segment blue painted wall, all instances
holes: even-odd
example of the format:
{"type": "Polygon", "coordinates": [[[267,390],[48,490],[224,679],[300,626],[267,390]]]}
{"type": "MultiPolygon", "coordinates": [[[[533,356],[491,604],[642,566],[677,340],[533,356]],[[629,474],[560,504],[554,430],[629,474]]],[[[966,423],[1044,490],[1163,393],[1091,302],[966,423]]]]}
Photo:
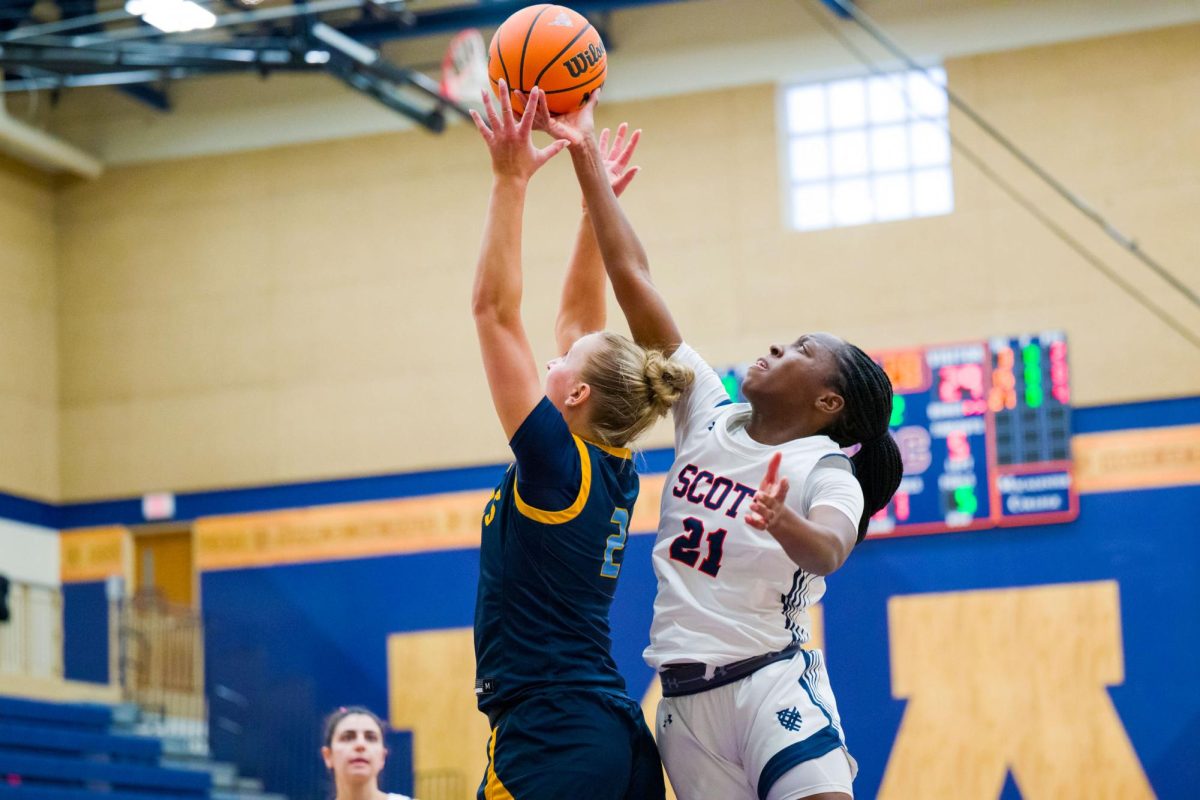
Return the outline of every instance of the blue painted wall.
{"type": "MultiPolygon", "coordinates": [[[[905,705],[891,697],[886,625],[886,599],[898,594],[1113,579],[1119,582],[1127,680],[1110,694],[1156,791],[1161,798],[1191,798],[1200,782],[1200,762],[1194,756],[1200,731],[1200,654],[1196,620],[1200,620],[1200,486],[1083,496],[1080,519],[1072,524],[866,542],[831,580],[825,606],[828,659],[850,742],[862,768],[856,788],[864,798],[875,794],[905,705]]],[[[319,717],[336,706],[360,702],[383,711],[387,706],[385,638],[391,633],[471,626],[477,570],[477,550],[456,551],[208,573],[201,577],[207,627],[206,654],[214,751],[300,800],[323,796],[324,773],[317,754],[319,717]]],[[[482,468],[180,496],[181,517],[427,494],[489,486],[503,468],[482,468]]],[[[648,560],[651,536],[631,536],[615,609],[616,659],[637,697],[653,677],[640,658],[649,624],[654,587],[648,560]]],[[[67,676],[84,680],[107,680],[106,606],[102,583],[65,586],[67,676]]],[[[1080,433],[1200,422],[1200,397],[1077,410],[1073,424],[1080,433]]],[[[136,501],[114,501],[58,507],[11,502],[0,510],[56,519],[58,524],[133,524],[141,521],[136,501]]],[[[394,749],[390,789],[404,791],[411,786],[411,756],[402,738],[394,749]]],[[[669,452],[646,453],[643,472],[662,471],[670,462],[669,452]]],[[[1019,796],[1010,781],[1004,800],[1019,796]]]]}
{"type": "Polygon", "coordinates": [[[1200,724],[1200,641],[1197,636],[1200,613],[1200,528],[1194,510],[1200,507],[1200,487],[1191,487],[1083,496],[1079,521],[1065,525],[919,537],[865,542],[830,580],[825,604],[826,642],[830,673],[851,748],[861,767],[855,790],[869,798],[877,792],[906,703],[891,698],[887,630],[887,599],[894,595],[1107,580],[1119,582],[1126,676],[1124,684],[1109,691],[1151,783],[1160,798],[1193,798],[1200,783],[1200,760],[1183,754],[1195,753],[1200,724]]]}
{"type": "MultiPolygon", "coordinates": [[[[206,633],[206,679],[209,685],[211,740],[216,758],[237,762],[249,774],[262,777],[270,790],[288,793],[295,800],[321,797],[309,789],[322,771],[315,757],[321,716],[340,705],[362,704],[384,713],[388,707],[386,641],[389,634],[472,626],[479,553],[476,549],[206,573],[202,580],[206,633]]],[[[654,674],[640,659],[647,642],[655,583],[648,556],[653,536],[630,537],[613,614],[621,633],[614,645],[617,663],[639,698],[654,674]]],[[[406,791],[407,783],[381,785],[389,791],[406,791]]],[[[482,762],[486,742],[477,742],[482,762]]]]}
{"type": "Polygon", "coordinates": [[[64,674],[67,679],[100,683],[107,683],[109,679],[109,621],[105,582],[93,582],[64,584],[62,588],[63,598],[64,674]]]}
{"type": "MultiPolygon", "coordinates": [[[[1071,524],[865,542],[830,581],[825,610],[827,658],[850,744],[862,768],[855,788],[863,798],[876,794],[905,705],[891,696],[886,609],[890,595],[1106,580],[1119,582],[1127,681],[1110,693],[1154,788],[1161,798],[1192,798],[1200,780],[1200,760],[1185,757],[1200,731],[1200,644],[1196,636],[1200,610],[1200,530],[1192,519],[1200,502],[1200,486],[1084,496],[1079,520],[1071,524]]],[[[471,626],[477,572],[476,549],[213,573],[203,576],[203,594],[208,625],[207,677],[254,701],[237,710],[243,736],[219,738],[221,724],[213,724],[217,757],[241,761],[251,774],[262,774],[271,789],[292,792],[312,763],[319,715],[338,705],[360,702],[382,710],[387,708],[386,637],[391,633],[471,626]]],[[[614,613],[616,659],[635,697],[641,697],[653,675],[639,657],[647,639],[655,583],[648,560],[652,536],[631,536],[614,613]]],[[[234,713],[214,702],[213,714],[234,713]]]]}

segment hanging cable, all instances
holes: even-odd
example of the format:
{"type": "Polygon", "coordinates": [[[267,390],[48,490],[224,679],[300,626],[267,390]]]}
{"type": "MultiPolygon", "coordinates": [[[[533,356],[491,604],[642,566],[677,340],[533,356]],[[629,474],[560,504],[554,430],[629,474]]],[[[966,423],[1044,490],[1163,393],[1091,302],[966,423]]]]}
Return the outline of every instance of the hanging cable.
{"type": "MultiPolygon", "coordinates": [[[[938,125],[947,131],[953,147],[988,179],[1070,248],[1127,294],[1200,350],[1200,335],[1186,326],[1126,279],[1046,214],[1043,210],[988,165],[985,159],[975,152],[950,130],[948,121],[919,114],[911,105],[906,90],[900,89],[906,105],[918,118],[938,125]]],[[[880,66],[829,19],[826,13],[805,0],[800,0],[801,6],[817,23],[875,75],[894,80],[899,77],[880,66]]],[[[1019,151],[990,126],[984,122],[981,126],[994,138],[999,137],[1009,150],[1024,163],[1032,164],[1039,176],[1045,176],[1053,186],[1062,186],[1019,151]]],[[[922,73],[930,82],[945,90],[948,98],[960,111],[965,103],[931,78],[923,66],[904,53],[901,58],[909,69],[922,73]]],[[[1087,215],[1100,222],[1110,236],[1115,229],[1096,213],[1087,215]]],[[[1186,287],[1181,286],[1182,291],[1195,302],[1197,297],[1186,287]]],[[[1133,249],[1134,254],[1147,258],[1141,249],[1133,249]]],[[[1169,283],[1177,283],[1168,273],[1169,283]]],[[[978,115],[971,111],[971,119],[976,119],[978,115]]],[[[841,0],[831,0],[843,7],[841,0]]],[[[1075,197],[1067,192],[1068,199],[1075,197]]]]}
{"type": "MultiPolygon", "coordinates": [[[[942,86],[951,104],[969,118],[993,139],[1078,210],[1101,228],[1104,232],[1192,302],[1196,307],[1200,309],[1200,296],[1139,247],[1137,242],[1123,233],[1101,214],[1071,191],[992,125],[948,87],[942,86]]],[[[825,0],[836,6],[881,45],[913,70],[924,71],[918,63],[852,2],[845,0],[825,0]]]]}

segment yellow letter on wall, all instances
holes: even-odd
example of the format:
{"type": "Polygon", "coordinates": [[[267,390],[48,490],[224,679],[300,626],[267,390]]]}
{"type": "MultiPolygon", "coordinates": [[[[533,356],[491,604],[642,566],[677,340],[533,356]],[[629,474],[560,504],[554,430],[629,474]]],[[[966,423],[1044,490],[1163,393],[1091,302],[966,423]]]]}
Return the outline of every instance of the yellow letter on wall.
{"type": "Polygon", "coordinates": [[[1025,799],[1140,800],[1154,795],[1105,687],[1124,681],[1118,593],[1115,581],[1026,588],[893,597],[889,603],[893,695],[909,700],[880,791],[880,800],[910,800],[917,797],[996,800],[1009,770],[1025,799]]]}

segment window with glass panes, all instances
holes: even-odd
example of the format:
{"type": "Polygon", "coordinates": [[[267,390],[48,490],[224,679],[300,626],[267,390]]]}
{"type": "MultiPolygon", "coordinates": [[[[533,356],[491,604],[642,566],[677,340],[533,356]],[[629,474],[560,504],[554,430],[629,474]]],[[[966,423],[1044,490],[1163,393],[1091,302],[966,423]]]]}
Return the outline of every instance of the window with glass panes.
{"type": "Polygon", "coordinates": [[[946,214],[954,210],[944,69],[921,70],[792,86],[784,90],[788,143],[790,219],[793,227],[803,231],[946,214]]]}

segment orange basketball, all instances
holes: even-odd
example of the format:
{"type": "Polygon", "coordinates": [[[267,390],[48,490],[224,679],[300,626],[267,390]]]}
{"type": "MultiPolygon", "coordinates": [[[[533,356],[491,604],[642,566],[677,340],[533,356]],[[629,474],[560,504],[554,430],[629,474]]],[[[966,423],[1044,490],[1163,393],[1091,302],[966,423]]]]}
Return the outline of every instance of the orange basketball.
{"type": "Polygon", "coordinates": [[[603,84],[607,70],[605,49],[598,32],[581,14],[562,6],[549,4],[527,6],[513,14],[496,30],[489,47],[488,70],[493,92],[499,92],[498,83],[502,78],[508,83],[513,110],[518,113],[523,112],[524,102],[514,94],[517,90],[526,94],[536,85],[545,92],[548,106],[552,114],[568,113],[582,107],[603,84]]]}

